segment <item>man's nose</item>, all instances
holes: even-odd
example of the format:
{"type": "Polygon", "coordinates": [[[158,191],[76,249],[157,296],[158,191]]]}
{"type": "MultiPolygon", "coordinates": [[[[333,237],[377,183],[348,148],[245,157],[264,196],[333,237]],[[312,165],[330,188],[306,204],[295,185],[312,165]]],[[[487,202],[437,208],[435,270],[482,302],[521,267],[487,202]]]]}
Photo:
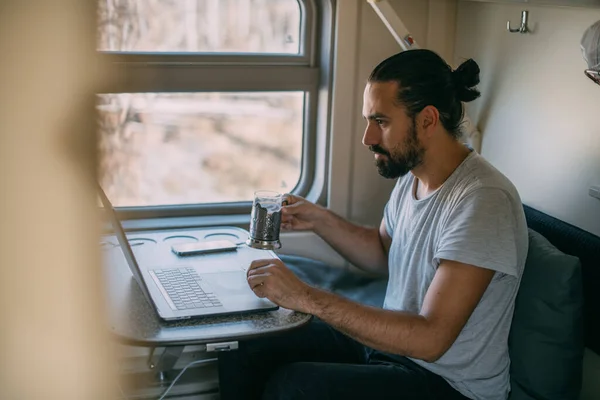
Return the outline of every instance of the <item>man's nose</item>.
{"type": "Polygon", "coordinates": [[[379,144],[380,140],[380,136],[376,126],[375,127],[373,123],[368,123],[364,133],[362,141],[363,145],[368,146],[375,145],[379,144]]]}

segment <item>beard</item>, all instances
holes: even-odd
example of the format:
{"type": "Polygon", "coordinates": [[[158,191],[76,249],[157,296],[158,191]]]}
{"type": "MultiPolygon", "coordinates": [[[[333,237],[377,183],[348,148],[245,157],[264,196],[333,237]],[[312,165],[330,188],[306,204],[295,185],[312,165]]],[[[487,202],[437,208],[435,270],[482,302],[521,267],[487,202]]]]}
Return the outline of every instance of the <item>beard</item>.
{"type": "Polygon", "coordinates": [[[384,155],[387,158],[381,158],[375,161],[376,166],[380,175],[388,179],[394,179],[404,176],[413,169],[423,163],[423,159],[425,151],[417,137],[416,126],[414,119],[413,123],[409,130],[407,137],[404,141],[402,146],[398,145],[389,152],[378,145],[368,146],[372,152],[384,155]]]}

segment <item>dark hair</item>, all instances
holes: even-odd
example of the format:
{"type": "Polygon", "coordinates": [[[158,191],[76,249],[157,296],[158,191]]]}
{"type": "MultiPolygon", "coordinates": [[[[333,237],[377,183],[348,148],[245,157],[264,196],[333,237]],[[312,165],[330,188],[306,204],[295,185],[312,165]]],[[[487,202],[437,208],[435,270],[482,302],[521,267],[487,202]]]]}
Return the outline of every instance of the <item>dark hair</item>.
{"type": "Polygon", "coordinates": [[[461,135],[460,126],[464,112],[462,102],[469,102],[479,97],[481,93],[474,88],[479,82],[479,67],[475,61],[470,59],[461,64],[455,71],[435,52],[424,49],[415,49],[402,52],[394,55],[381,62],[372,72],[368,80],[370,82],[397,82],[399,87],[397,98],[398,103],[406,108],[408,116],[413,118],[428,105],[438,108],[442,125],[454,137],[458,139],[461,135]]]}

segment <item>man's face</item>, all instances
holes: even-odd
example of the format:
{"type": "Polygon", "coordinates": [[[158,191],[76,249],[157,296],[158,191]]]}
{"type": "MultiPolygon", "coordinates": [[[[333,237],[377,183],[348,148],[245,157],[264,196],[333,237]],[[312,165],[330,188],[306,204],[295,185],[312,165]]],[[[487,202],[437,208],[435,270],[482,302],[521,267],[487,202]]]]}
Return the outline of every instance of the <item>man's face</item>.
{"type": "Polygon", "coordinates": [[[425,151],[418,137],[418,133],[414,119],[408,117],[404,108],[396,104],[395,100],[398,90],[398,86],[396,82],[367,83],[363,98],[363,117],[368,121],[362,141],[375,155],[375,161],[379,172],[383,177],[393,179],[403,176],[422,163],[425,151]]]}

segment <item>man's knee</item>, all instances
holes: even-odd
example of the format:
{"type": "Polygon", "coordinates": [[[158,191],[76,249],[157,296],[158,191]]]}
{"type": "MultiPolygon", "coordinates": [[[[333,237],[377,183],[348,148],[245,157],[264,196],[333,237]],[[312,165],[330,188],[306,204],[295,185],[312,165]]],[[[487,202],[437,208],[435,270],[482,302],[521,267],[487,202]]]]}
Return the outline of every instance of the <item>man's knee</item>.
{"type": "Polygon", "coordinates": [[[319,379],[312,374],[314,367],[314,363],[291,363],[283,366],[277,369],[271,376],[266,384],[262,399],[265,400],[284,400],[319,399],[323,394],[322,388],[320,388],[319,379]]]}

